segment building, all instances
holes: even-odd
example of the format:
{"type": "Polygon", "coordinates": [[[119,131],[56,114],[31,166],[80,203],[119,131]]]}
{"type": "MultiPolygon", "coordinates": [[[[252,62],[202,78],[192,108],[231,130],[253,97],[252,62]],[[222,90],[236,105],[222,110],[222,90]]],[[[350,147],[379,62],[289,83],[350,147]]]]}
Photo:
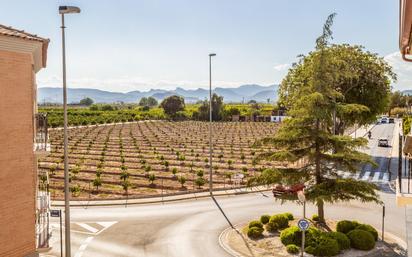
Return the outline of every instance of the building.
{"type": "Polygon", "coordinates": [[[42,175],[43,179],[41,184],[38,179],[37,168],[37,159],[48,152],[50,147],[47,141],[47,117],[37,113],[36,89],[36,73],[46,66],[48,44],[50,40],[9,27],[0,25],[0,140],[1,144],[0,153],[0,186],[1,190],[0,209],[0,256],[38,256],[37,247],[47,247],[47,240],[49,236],[47,225],[49,200],[48,193],[43,189],[47,188],[47,174],[42,175]]]}

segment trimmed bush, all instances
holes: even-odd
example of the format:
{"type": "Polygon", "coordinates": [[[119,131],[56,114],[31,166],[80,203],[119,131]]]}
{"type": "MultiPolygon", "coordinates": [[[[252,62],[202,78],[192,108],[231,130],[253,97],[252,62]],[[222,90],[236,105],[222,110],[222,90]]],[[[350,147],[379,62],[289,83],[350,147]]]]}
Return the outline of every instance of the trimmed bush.
{"type": "Polygon", "coordinates": [[[268,231],[273,232],[286,228],[289,226],[289,221],[287,217],[286,216],[282,214],[277,214],[279,215],[274,215],[270,217],[268,224],[267,222],[266,228],[268,231]]]}
{"type": "Polygon", "coordinates": [[[296,245],[292,244],[288,245],[286,247],[287,252],[291,254],[296,254],[300,252],[300,248],[296,245]]]}
{"type": "Polygon", "coordinates": [[[302,237],[300,229],[296,226],[292,226],[283,230],[280,235],[280,237],[282,244],[286,246],[291,244],[300,245],[301,243],[301,237],[302,237]]]}
{"type": "Polygon", "coordinates": [[[267,224],[268,223],[270,219],[270,215],[262,215],[260,218],[260,222],[263,224],[267,224]]]}
{"type": "Polygon", "coordinates": [[[351,244],[351,247],[356,249],[363,250],[370,250],[374,248],[375,246],[375,240],[372,234],[369,232],[363,230],[357,229],[353,229],[355,230],[350,231],[347,235],[350,240],[351,244]]]}
{"type": "Polygon", "coordinates": [[[326,234],[328,235],[328,236],[334,239],[338,242],[340,250],[350,249],[351,243],[349,239],[346,234],[339,232],[330,232],[326,234]]]}
{"type": "Polygon", "coordinates": [[[370,225],[366,224],[362,224],[358,226],[357,225],[356,229],[364,230],[365,231],[370,232],[373,236],[376,242],[378,239],[378,233],[376,229],[370,225]]]}
{"type": "Polygon", "coordinates": [[[264,230],[263,229],[263,228],[256,227],[252,227],[248,229],[247,234],[249,238],[256,239],[262,237],[262,234],[264,230]]]}
{"type": "Polygon", "coordinates": [[[315,247],[311,246],[307,246],[305,249],[305,251],[306,253],[314,255],[315,253],[315,247]]]}
{"type": "Polygon", "coordinates": [[[351,231],[355,229],[359,224],[359,223],[355,221],[343,220],[338,222],[336,227],[336,231],[339,232],[346,234],[351,231]]]}
{"type": "Polygon", "coordinates": [[[322,234],[317,240],[317,244],[315,247],[314,255],[317,256],[334,256],[338,254],[339,254],[340,250],[339,244],[338,244],[337,240],[333,239],[330,237],[324,234],[322,234]]]}
{"type": "Polygon", "coordinates": [[[316,214],[312,215],[312,218],[311,219],[316,222],[320,221],[319,220],[319,216],[316,214]]]}
{"type": "Polygon", "coordinates": [[[256,220],[252,221],[251,221],[248,226],[250,228],[255,227],[262,228],[263,230],[263,225],[260,221],[256,220]]]}
{"type": "Polygon", "coordinates": [[[288,212],[289,213],[284,213],[284,214],[287,218],[289,221],[295,220],[294,219],[294,218],[293,214],[288,212]]]}

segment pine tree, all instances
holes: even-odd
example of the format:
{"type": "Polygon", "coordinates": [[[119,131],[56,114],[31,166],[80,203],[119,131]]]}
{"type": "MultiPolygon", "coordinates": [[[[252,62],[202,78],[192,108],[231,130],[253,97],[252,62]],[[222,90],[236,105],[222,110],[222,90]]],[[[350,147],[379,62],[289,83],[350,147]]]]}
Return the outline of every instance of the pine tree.
{"type": "MultiPolygon", "coordinates": [[[[337,99],[342,96],[328,82],[333,73],[329,70],[328,61],[332,57],[322,50],[328,46],[328,39],[332,37],[331,27],[335,14],[331,14],[324,25],[323,34],[316,40],[316,47],[318,54],[313,60],[317,63],[312,66],[310,79],[306,81],[306,85],[300,89],[299,95],[287,114],[291,117],[285,120],[275,135],[261,140],[255,143],[256,148],[264,145],[277,150],[273,151],[267,151],[257,156],[257,160],[266,160],[283,162],[288,161],[288,165],[264,170],[262,174],[250,180],[248,184],[278,184],[289,186],[304,183],[306,187],[305,192],[306,200],[317,205],[319,221],[325,222],[324,207],[324,202],[335,203],[333,202],[355,200],[380,202],[376,190],[376,185],[363,181],[359,181],[349,178],[342,178],[337,171],[346,171],[355,173],[362,165],[368,163],[375,165],[370,156],[358,150],[366,146],[367,140],[363,138],[354,138],[344,135],[336,135],[333,131],[333,114],[336,108],[343,109],[347,107],[342,103],[337,107],[337,99]]],[[[284,194],[279,197],[284,200],[297,200],[296,194],[284,194]]],[[[368,109],[364,106],[351,104],[350,108],[358,108],[359,113],[368,109]]]]}

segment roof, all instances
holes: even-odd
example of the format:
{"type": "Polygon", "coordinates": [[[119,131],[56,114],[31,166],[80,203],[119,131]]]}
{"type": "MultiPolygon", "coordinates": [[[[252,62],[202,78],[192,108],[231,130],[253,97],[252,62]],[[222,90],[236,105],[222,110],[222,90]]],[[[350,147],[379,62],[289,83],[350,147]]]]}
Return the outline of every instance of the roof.
{"type": "Polygon", "coordinates": [[[42,42],[49,42],[49,39],[47,39],[37,36],[38,35],[28,33],[23,30],[18,30],[11,27],[5,26],[1,24],[0,25],[0,34],[3,35],[21,38],[24,39],[37,41],[42,42]]]}
{"type": "Polygon", "coordinates": [[[45,38],[40,37],[34,34],[29,33],[24,31],[25,30],[20,30],[7,26],[0,24],[0,35],[17,38],[24,39],[22,40],[41,42],[42,44],[42,66],[46,68],[47,56],[47,51],[50,40],[45,38]]]}

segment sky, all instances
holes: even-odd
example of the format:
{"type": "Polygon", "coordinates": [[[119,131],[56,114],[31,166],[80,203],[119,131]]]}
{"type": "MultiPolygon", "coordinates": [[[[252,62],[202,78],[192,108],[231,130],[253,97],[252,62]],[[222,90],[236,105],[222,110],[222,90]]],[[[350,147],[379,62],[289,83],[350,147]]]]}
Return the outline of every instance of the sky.
{"type": "Polygon", "coordinates": [[[412,89],[412,64],[404,63],[398,52],[398,1],[380,0],[248,0],[92,0],[83,1],[28,0],[1,0],[0,24],[15,27],[50,39],[47,68],[37,74],[38,86],[61,87],[61,38],[59,5],[73,5],[81,8],[81,13],[65,15],[66,28],[67,68],[68,86],[74,88],[94,88],[111,91],[126,92],[134,90],[146,91],[154,88],[173,89],[177,86],[190,89],[207,87],[209,76],[208,54],[212,52],[218,55],[212,59],[214,86],[233,87],[245,84],[271,85],[279,83],[299,54],[305,54],[314,48],[315,40],[321,33],[323,23],[330,13],[337,12],[333,28],[334,38],[332,42],[364,45],[365,49],[385,57],[398,74],[398,82],[393,85],[394,89],[412,89]]]}

